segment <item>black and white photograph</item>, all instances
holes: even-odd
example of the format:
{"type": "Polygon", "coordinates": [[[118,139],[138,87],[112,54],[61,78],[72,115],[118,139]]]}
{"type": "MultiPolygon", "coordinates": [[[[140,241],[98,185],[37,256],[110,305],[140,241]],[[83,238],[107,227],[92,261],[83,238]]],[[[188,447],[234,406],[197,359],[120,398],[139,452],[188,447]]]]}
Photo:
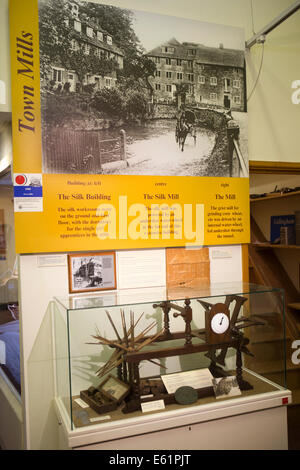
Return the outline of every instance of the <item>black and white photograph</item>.
{"type": "Polygon", "coordinates": [[[247,122],[247,110],[244,41],[244,31],[238,28],[155,14],[77,0],[39,0],[40,67],[41,93],[43,173],[192,176],[248,177],[247,122]]]}
{"type": "Polygon", "coordinates": [[[90,292],[116,289],[116,277],[115,252],[102,252],[98,253],[68,254],[69,285],[69,293],[90,292]]]}
{"type": "Polygon", "coordinates": [[[238,384],[237,380],[235,376],[230,376],[226,377],[218,378],[213,378],[212,383],[213,381],[213,386],[215,395],[217,399],[223,399],[227,397],[229,397],[241,395],[241,391],[238,384]]]}
{"type": "Polygon", "coordinates": [[[123,399],[129,392],[130,387],[129,386],[129,385],[123,382],[114,376],[112,375],[108,375],[106,379],[100,384],[99,388],[105,397],[106,397],[113,400],[114,401],[119,401],[123,399]]]}

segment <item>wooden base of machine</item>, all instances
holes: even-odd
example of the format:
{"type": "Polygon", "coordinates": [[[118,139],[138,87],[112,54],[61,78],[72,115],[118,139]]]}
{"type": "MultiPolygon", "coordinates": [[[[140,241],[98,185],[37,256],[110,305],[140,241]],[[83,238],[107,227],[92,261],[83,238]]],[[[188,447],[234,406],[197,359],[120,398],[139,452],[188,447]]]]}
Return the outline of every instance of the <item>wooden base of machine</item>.
{"type": "MultiPolygon", "coordinates": [[[[152,378],[150,379],[141,379],[141,387],[142,393],[140,397],[136,397],[131,394],[127,397],[125,406],[122,410],[123,413],[130,413],[134,411],[141,410],[141,404],[151,402],[151,401],[162,400],[164,401],[165,405],[172,404],[176,404],[175,393],[169,394],[166,390],[162,381],[160,378],[152,378]],[[143,397],[143,394],[151,394],[152,396],[143,397]]],[[[214,390],[212,385],[211,387],[207,387],[196,390],[198,395],[198,399],[214,395],[214,390]]]]}
{"type": "Polygon", "coordinates": [[[109,412],[117,409],[118,407],[118,403],[110,400],[102,396],[90,395],[89,390],[85,390],[80,392],[80,398],[85,402],[94,410],[98,413],[101,414],[109,412]]]}

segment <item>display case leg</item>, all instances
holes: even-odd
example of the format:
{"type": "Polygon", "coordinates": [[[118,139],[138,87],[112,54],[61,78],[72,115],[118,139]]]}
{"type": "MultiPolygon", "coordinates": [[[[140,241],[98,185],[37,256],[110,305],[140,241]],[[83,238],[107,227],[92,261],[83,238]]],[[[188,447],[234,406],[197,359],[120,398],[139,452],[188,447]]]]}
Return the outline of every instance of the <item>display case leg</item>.
{"type": "Polygon", "coordinates": [[[242,359],[242,354],[240,350],[238,348],[236,358],[236,376],[239,387],[241,391],[249,390],[253,389],[253,388],[250,383],[244,380],[243,378],[242,359]]]}

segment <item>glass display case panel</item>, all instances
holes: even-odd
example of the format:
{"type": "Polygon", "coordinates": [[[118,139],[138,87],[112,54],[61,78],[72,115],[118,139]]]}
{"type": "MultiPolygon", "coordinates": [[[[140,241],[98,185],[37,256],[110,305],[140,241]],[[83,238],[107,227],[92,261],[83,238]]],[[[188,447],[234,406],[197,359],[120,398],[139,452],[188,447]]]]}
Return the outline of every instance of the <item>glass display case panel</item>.
{"type": "Polygon", "coordinates": [[[55,298],[53,303],[55,364],[56,370],[57,398],[67,414],[71,429],[112,420],[127,419],[132,413],[141,415],[161,400],[166,410],[176,406],[200,405],[204,403],[277,390],[277,385],[285,387],[285,342],[284,295],[283,290],[250,284],[238,283],[224,283],[207,288],[145,289],[133,289],[96,295],[55,298]]]}
{"type": "MultiPolygon", "coordinates": [[[[14,303],[18,301],[17,266],[16,255],[15,251],[14,210],[13,199],[14,199],[12,182],[10,170],[8,169],[0,178],[0,305],[6,305],[9,303],[14,303]]],[[[1,143],[1,131],[0,133],[0,145],[1,143]]]]}

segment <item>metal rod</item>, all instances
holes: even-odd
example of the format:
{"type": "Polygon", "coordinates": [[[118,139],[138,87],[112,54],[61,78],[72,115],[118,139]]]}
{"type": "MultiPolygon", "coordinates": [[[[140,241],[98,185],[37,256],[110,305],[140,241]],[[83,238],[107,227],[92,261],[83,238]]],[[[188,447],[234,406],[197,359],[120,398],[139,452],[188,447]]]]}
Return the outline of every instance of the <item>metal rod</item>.
{"type": "Polygon", "coordinates": [[[115,332],[117,337],[120,342],[122,341],[120,336],[119,335],[117,330],[109,313],[106,309],[105,311],[107,316],[115,332]]]}
{"type": "Polygon", "coordinates": [[[248,168],[245,163],[243,156],[241,152],[237,141],[235,140],[237,139],[233,139],[233,142],[236,153],[238,157],[239,163],[239,165],[243,172],[243,176],[247,177],[249,174],[248,168]]]}
{"type": "Polygon", "coordinates": [[[257,33],[251,38],[247,41],[246,42],[246,48],[251,48],[257,41],[260,37],[265,35],[269,33],[282,23],[299,9],[300,9],[300,1],[296,1],[279,15],[275,18],[257,33]]]}

